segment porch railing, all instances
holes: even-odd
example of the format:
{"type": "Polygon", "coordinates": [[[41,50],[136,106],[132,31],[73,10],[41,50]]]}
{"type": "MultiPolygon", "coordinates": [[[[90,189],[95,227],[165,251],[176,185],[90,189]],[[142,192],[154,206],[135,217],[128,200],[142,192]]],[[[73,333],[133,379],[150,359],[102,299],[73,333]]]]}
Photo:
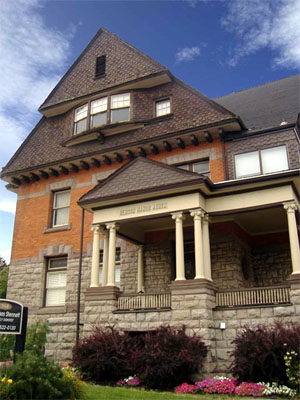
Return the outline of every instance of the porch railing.
{"type": "Polygon", "coordinates": [[[145,294],[127,295],[123,295],[118,298],[118,305],[117,307],[118,311],[127,311],[146,310],[150,310],[171,309],[171,293],[160,293],[158,294],[145,294]]]}
{"type": "Polygon", "coordinates": [[[277,286],[275,287],[249,288],[242,289],[221,291],[216,294],[216,301],[217,307],[230,307],[243,306],[264,305],[268,305],[285,304],[290,303],[290,286],[277,286]]]}

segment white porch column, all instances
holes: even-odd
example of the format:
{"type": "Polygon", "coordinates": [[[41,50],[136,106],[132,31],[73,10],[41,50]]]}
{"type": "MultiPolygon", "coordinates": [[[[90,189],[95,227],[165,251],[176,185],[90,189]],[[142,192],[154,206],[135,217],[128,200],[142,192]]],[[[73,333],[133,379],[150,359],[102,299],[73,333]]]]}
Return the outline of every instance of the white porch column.
{"type": "Polygon", "coordinates": [[[115,286],[115,268],[116,248],[116,236],[117,224],[115,223],[111,223],[106,225],[106,227],[109,231],[109,242],[108,263],[108,273],[107,282],[106,286],[115,286]]]}
{"type": "Polygon", "coordinates": [[[144,291],[144,247],[143,245],[139,245],[138,248],[138,284],[137,291],[138,293],[142,291],[144,291]]]}
{"type": "Polygon", "coordinates": [[[203,223],[203,250],[204,256],[203,261],[204,259],[204,265],[205,275],[206,279],[212,280],[211,271],[211,261],[210,248],[209,227],[209,219],[208,214],[205,214],[202,221],[203,223]]]}
{"type": "Polygon", "coordinates": [[[204,216],[204,212],[201,210],[195,210],[190,212],[191,215],[194,219],[194,235],[195,257],[195,279],[204,279],[206,278],[205,274],[204,265],[203,242],[202,223],[202,217],[204,216]]]}
{"type": "Polygon", "coordinates": [[[176,243],[176,281],[179,280],[185,280],[185,273],[184,252],[184,246],[183,225],[184,215],[181,213],[175,213],[177,214],[172,214],[172,219],[176,220],[175,221],[176,243]]]}
{"type": "Polygon", "coordinates": [[[91,287],[98,287],[99,285],[99,266],[100,246],[100,225],[98,224],[92,226],[93,234],[93,240],[92,259],[91,280],[91,287]]]}
{"type": "Polygon", "coordinates": [[[289,203],[284,203],[284,208],[287,212],[288,224],[289,237],[290,245],[291,256],[292,266],[292,274],[300,274],[300,254],[298,234],[297,228],[296,217],[295,213],[298,209],[298,207],[295,202],[291,202],[289,203]]]}
{"type": "Polygon", "coordinates": [[[108,277],[108,269],[109,249],[109,233],[107,229],[103,230],[103,261],[102,280],[102,286],[106,286],[108,277]]]}

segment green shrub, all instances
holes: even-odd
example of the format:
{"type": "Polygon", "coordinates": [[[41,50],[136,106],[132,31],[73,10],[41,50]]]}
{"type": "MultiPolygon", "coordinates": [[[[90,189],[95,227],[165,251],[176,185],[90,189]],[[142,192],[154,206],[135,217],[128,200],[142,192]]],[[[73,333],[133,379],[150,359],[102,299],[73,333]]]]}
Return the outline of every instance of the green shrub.
{"type": "Polygon", "coordinates": [[[68,372],[64,372],[58,364],[48,359],[43,355],[37,352],[30,352],[26,351],[22,354],[17,356],[16,363],[10,366],[1,368],[0,373],[1,378],[5,377],[5,389],[7,390],[2,392],[1,400],[12,399],[70,399],[72,400],[84,398],[83,385],[76,377],[68,372]],[[6,383],[9,379],[13,382],[8,385],[6,383]]]}
{"type": "MultiPolygon", "coordinates": [[[[44,347],[47,341],[47,335],[50,331],[47,320],[44,322],[39,322],[32,324],[28,325],[27,330],[26,338],[25,349],[29,351],[34,351],[44,353],[44,347]]],[[[0,335],[0,361],[4,361],[12,358],[13,353],[15,348],[15,335],[8,335],[2,334],[4,335],[0,335]]]]}
{"type": "Polygon", "coordinates": [[[47,341],[47,334],[51,332],[48,325],[48,321],[43,321],[45,322],[39,322],[32,324],[28,325],[26,337],[25,349],[29,351],[45,352],[44,351],[44,347],[47,341]]]}
{"type": "Polygon", "coordinates": [[[276,382],[282,384],[287,385],[289,380],[286,371],[284,358],[287,352],[295,351],[299,355],[300,339],[300,324],[275,321],[273,325],[262,325],[252,328],[245,326],[244,329],[232,342],[235,346],[233,353],[234,360],[231,369],[231,373],[241,382],[276,382]]]}
{"type": "Polygon", "coordinates": [[[0,271],[0,298],[6,298],[7,287],[8,275],[8,266],[4,266],[0,271]]]}
{"type": "Polygon", "coordinates": [[[12,335],[0,334],[0,361],[5,361],[12,358],[15,346],[15,335],[12,335]]]}

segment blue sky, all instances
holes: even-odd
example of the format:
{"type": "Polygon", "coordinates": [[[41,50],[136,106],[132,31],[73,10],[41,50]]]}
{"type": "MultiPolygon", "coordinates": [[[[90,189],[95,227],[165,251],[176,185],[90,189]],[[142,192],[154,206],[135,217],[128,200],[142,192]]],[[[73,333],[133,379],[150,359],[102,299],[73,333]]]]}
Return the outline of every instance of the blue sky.
{"type": "MultiPolygon", "coordinates": [[[[173,74],[208,96],[213,98],[295,74],[299,72],[300,62],[299,30],[300,10],[300,0],[221,0],[143,1],[79,1],[1,0],[0,9],[0,166],[4,166],[40,118],[37,109],[60,78],[82,51],[100,27],[104,27],[169,68],[173,74]]],[[[0,255],[9,261],[13,227],[16,195],[5,190],[5,182],[0,183],[0,255]]]]}

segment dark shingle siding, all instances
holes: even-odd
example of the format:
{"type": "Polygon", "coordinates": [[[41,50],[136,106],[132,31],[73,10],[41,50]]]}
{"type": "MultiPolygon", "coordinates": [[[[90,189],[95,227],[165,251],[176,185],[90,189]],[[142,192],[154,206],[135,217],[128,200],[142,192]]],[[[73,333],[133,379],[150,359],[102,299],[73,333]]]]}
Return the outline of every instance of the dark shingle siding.
{"type": "Polygon", "coordinates": [[[287,147],[289,166],[290,169],[299,168],[299,155],[298,151],[299,145],[296,138],[295,133],[293,129],[290,130],[282,131],[261,135],[241,140],[233,141],[227,143],[228,170],[229,174],[229,179],[235,179],[235,173],[234,156],[241,153],[254,151],[263,149],[282,145],[286,145],[287,147]]]}
{"type": "Polygon", "coordinates": [[[259,129],[279,126],[284,121],[290,123],[295,123],[300,109],[300,74],[293,76],[242,91],[234,93],[221,97],[215,99],[215,101],[232,111],[242,119],[248,129],[259,129]]]}

